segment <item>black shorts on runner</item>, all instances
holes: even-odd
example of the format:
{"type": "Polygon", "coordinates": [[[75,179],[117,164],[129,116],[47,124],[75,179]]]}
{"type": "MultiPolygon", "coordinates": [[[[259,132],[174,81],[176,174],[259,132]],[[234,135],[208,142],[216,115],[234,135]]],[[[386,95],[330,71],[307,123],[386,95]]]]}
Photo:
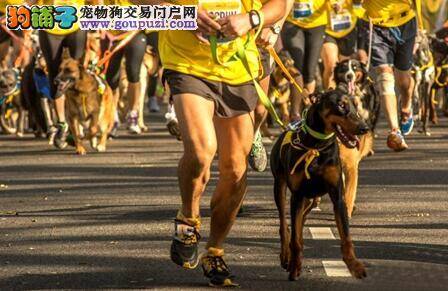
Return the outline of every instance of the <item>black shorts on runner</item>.
{"type": "Polygon", "coordinates": [[[348,57],[355,53],[356,51],[357,38],[358,38],[357,28],[355,27],[350,33],[345,36],[340,38],[336,38],[330,35],[326,34],[325,38],[324,43],[333,43],[337,45],[339,50],[339,54],[348,57]]]}
{"type": "Polygon", "coordinates": [[[194,94],[205,98],[214,102],[215,106],[215,115],[222,118],[228,118],[246,114],[254,110],[257,104],[258,96],[254,85],[252,82],[239,85],[231,85],[220,82],[207,80],[191,75],[185,74],[171,70],[165,70],[163,77],[169,85],[172,96],[180,94],[194,94]]]}
{"type": "Polygon", "coordinates": [[[374,68],[382,65],[392,65],[399,70],[406,71],[412,67],[413,57],[413,51],[417,30],[417,22],[415,17],[406,23],[398,27],[391,28],[376,26],[373,27],[371,63],[374,68]]]}
{"type": "Polygon", "coordinates": [[[361,49],[367,52],[368,52],[369,40],[369,23],[361,19],[358,19],[356,26],[357,34],[357,49],[359,50],[361,49]]]}

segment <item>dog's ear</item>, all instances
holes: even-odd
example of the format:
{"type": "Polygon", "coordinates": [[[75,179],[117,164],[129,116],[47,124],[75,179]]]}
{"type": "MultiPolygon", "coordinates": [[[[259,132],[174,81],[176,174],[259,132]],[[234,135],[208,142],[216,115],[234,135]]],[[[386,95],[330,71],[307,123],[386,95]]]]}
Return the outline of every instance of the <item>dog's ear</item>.
{"type": "Polygon", "coordinates": [[[367,69],[367,65],[365,63],[361,62],[360,63],[359,61],[360,65],[363,75],[361,80],[361,84],[365,84],[368,79],[369,75],[369,73],[367,69]]]}
{"type": "Polygon", "coordinates": [[[70,52],[68,48],[66,47],[64,47],[62,53],[62,57],[63,61],[64,59],[68,59],[72,56],[70,56],[70,52]]]}
{"type": "Polygon", "coordinates": [[[311,104],[315,104],[320,102],[322,98],[323,94],[319,93],[313,93],[308,96],[308,97],[311,104]]]}

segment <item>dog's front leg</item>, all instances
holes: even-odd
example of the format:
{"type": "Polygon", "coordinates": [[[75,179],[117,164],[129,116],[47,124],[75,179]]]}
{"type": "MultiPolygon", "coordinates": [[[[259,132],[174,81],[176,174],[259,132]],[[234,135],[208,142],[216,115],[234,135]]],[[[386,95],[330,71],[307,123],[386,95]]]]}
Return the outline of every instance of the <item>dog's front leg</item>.
{"type": "Polygon", "coordinates": [[[86,154],[86,150],[83,145],[80,133],[79,121],[77,118],[71,117],[69,123],[71,132],[72,132],[74,140],[76,151],[76,153],[80,155],[84,155],[86,154]]]}
{"type": "Polygon", "coordinates": [[[285,179],[281,177],[276,177],[274,183],[274,195],[275,201],[279,215],[280,225],[279,234],[280,232],[281,245],[280,260],[282,268],[286,270],[288,269],[290,254],[289,246],[290,240],[290,234],[286,216],[286,197],[287,185],[285,179]]]}
{"type": "Polygon", "coordinates": [[[290,245],[289,274],[289,280],[293,281],[299,276],[301,271],[303,258],[303,223],[305,208],[304,197],[300,193],[296,192],[291,195],[291,236],[290,245]]]}
{"type": "Polygon", "coordinates": [[[341,241],[341,246],[343,259],[347,266],[353,276],[357,278],[361,278],[366,277],[366,271],[364,266],[362,262],[357,259],[355,255],[354,247],[349,231],[349,225],[347,212],[343,196],[344,191],[343,187],[342,176],[336,187],[332,188],[330,192],[330,196],[334,206],[335,218],[337,226],[341,241]]]}

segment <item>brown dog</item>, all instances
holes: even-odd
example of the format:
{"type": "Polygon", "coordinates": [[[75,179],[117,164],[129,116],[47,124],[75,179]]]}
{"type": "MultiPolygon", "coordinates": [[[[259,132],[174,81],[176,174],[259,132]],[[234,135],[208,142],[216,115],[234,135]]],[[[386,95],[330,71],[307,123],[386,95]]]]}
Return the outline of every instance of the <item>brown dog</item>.
{"type": "MultiPolygon", "coordinates": [[[[279,66],[276,66],[274,70],[271,75],[270,81],[270,85],[268,95],[272,102],[279,107],[282,121],[286,124],[289,123],[289,110],[288,105],[290,98],[291,91],[290,87],[291,85],[289,80],[285,74],[279,66]]],[[[287,52],[283,50],[279,52],[279,56],[282,62],[291,75],[295,78],[300,74],[298,70],[294,67],[294,62],[287,52]]]]}
{"type": "Polygon", "coordinates": [[[58,84],[57,97],[65,93],[68,122],[73,135],[76,149],[76,153],[82,155],[86,154],[86,150],[83,145],[80,129],[80,124],[87,130],[86,138],[90,140],[91,147],[99,152],[105,152],[108,135],[113,126],[116,106],[113,101],[113,96],[110,87],[98,77],[87,71],[78,60],[71,58],[67,49],[63,49],[62,62],[56,80],[58,84]],[[99,142],[96,140],[99,136],[99,142]]]}
{"type": "Polygon", "coordinates": [[[378,119],[380,107],[380,102],[379,97],[374,88],[373,83],[368,76],[365,65],[356,60],[347,60],[338,63],[335,69],[335,80],[339,89],[347,92],[350,96],[354,104],[357,113],[368,126],[370,131],[359,137],[359,147],[350,148],[341,143],[339,149],[345,181],[345,191],[344,195],[345,199],[348,216],[350,218],[354,211],[358,182],[359,163],[365,157],[373,153],[373,146],[374,130],[378,119]]]}

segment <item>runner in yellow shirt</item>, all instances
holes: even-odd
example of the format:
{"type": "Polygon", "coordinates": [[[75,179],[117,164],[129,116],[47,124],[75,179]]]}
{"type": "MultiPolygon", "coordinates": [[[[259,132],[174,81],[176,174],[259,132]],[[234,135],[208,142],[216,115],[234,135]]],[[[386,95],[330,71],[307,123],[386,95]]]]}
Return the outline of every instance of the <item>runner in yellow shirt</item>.
{"type": "MultiPolygon", "coordinates": [[[[325,29],[328,21],[327,16],[327,0],[296,0],[290,15],[287,19],[282,31],[281,36],[284,48],[288,51],[294,61],[296,68],[303,74],[303,82],[306,93],[310,94],[314,92],[315,88],[315,75],[318,62],[325,35],[325,29]]],[[[292,88],[291,101],[291,119],[296,119],[300,118],[303,98],[296,88],[292,88]]]]}
{"type": "Polygon", "coordinates": [[[356,52],[358,35],[357,24],[358,19],[356,9],[363,9],[354,7],[352,0],[340,0],[332,6],[328,4],[328,10],[329,22],[327,23],[325,40],[322,49],[321,55],[324,67],[323,76],[323,83],[324,89],[334,88],[333,71],[338,61],[341,61],[350,58],[356,52]]]}
{"type": "MultiPolygon", "coordinates": [[[[198,21],[199,28],[196,32],[186,31],[159,31],[159,47],[162,63],[165,69],[164,76],[170,87],[181,132],[184,150],[178,169],[180,192],[183,201],[175,221],[175,233],[171,247],[171,258],[175,263],[188,269],[196,267],[199,262],[198,249],[200,221],[200,199],[210,176],[210,167],[217,150],[218,152],[219,179],[211,203],[211,221],[207,252],[201,260],[204,273],[210,280],[210,285],[221,286],[233,286],[230,271],[224,261],[223,243],[232,226],[246,191],[247,158],[253,139],[253,111],[257,102],[257,94],[252,78],[257,78],[259,69],[257,48],[254,37],[254,31],[262,25],[267,28],[282,18],[285,11],[285,0],[271,0],[262,7],[258,0],[232,0],[220,1],[203,0],[199,1],[171,1],[176,4],[199,4],[198,21]],[[215,42],[217,36],[217,50],[213,49],[215,42]],[[237,53],[242,44],[244,52],[237,53]],[[220,18],[209,15],[228,15],[220,18]],[[246,61],[241,60],[245,54],[246,61]]],[[[155,4],[155,1],[141,1],[150,4],[155,4]]]]}
{"type": "MultiPolygon", "coordinates": [[[[58,121],[57,126],[57,132],[54,140],[54,144],[56,147],[61,149],[66,147],[67,145],[66,139],[69,133],[69,128],[66,122],[65,109],[65,99],[64,95],[57,95],[57,87],[55,83],[55,78],[58,73],[59,67],[61,63],[62,52],[64,48],[68,48],[71,56],[76,59],[81,59],[84,53],[86,47],[87,31],[81,31],[77,25],[75,24],[72,29],[66,30],[57,28],[49,30],[39,30],[39,40],[40,46],[48,67],[48,74],[50,85],[50,89],[52,97],[55,98],[55,108],[58,121]]],[[[69,5],[78,7],[85,4],[86,1],[82,0],[38,0],[36,4],[41,5],[69,5]]]]}
{"type": "Polygon", "coordinates": [[[408,148],[403,136],[409,134],[412,130],[414,123],[412,115],[412,98],[414,83],[410,73],[413,59],[413,51],[417,29],[416,12],[421,11],[421,7],[417,6],[421,1],[399,0],[364,0],[363,5],[366,11],[365,20],[373,23],[373,29],[371,62],[372,67],[376,69],[377,77],[376,81],[380,94],[382,97],[386,115],[391,130],[388,136],[387,143],[388,147],[395,151],[401,151],[408,148]],[[398,121],[397,110],[397,100],[395,91],[395,87],[397,87],[401,97],[401,118],[400,122],[398,121]]]}

